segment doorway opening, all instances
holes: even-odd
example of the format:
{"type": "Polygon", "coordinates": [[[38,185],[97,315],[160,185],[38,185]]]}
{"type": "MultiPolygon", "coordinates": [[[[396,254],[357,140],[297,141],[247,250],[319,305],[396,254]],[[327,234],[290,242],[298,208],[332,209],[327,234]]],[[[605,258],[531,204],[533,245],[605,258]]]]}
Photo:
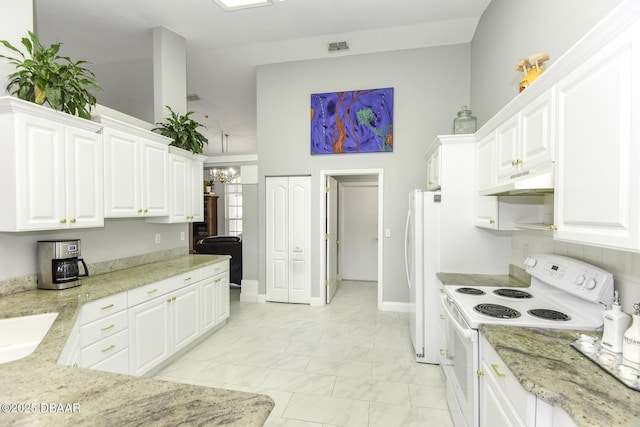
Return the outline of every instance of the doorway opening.
{"type": "Polygon", "coordinates": [[[323,304],[329,304],[337,291],[339,280],[375,281],[377,285],[377,308],[382,310],[383,291],[383,169],[351,169],[349,170],[326,170],[320,172],[321,196],[321,244],[320,293],[323,304]]]}

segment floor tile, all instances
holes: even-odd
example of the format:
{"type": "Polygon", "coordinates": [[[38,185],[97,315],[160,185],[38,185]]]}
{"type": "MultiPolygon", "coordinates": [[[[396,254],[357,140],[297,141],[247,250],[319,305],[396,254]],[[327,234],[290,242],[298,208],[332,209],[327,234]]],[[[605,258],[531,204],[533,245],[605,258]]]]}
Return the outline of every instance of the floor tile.
{"type": "Polygon", "coordinates": [[[386,404],[372,403],[369,413],[370,427],[422,427],[426,426],[449,427],[453,427],[453,425],[448,411],[444,410],[419,408],[406,405],[390,405],[386,404]]]}
{"type": "Polygon", "coordinates": [[[296,304],[254,303],[239,302],[239,289],[231,289],[230,318],[225,326],[156,375],[157,379],[266,394],[273,398],[275,407],[265,425],[272,427],[296,427],[427,426],[450,427],[452,423],[446,405],[443,379],[439,366],[416,363],[409,336],[407,313],[381,312],[377,308],[377,285],[370,282],[342,282],[332,303],[322,308],[296,304]]]}
{"type": "Polygon", "coordinates": [[[411,402],[408,384],[395,382],[381,381],[374,381],[369,379],[355,378],[347,378],[337,377],[332,397],[336,397],[374,402],[395,404],[410,405],[411,402]]]}
{"type": "Polygon", "coordinates": [[[357,427],[361,426],[366,427],[369,423],[369,402],[323,396],[310,395],[301,393],[294,393],[282,417],[287,418],[326,424],[345,426],[357,427]]]}

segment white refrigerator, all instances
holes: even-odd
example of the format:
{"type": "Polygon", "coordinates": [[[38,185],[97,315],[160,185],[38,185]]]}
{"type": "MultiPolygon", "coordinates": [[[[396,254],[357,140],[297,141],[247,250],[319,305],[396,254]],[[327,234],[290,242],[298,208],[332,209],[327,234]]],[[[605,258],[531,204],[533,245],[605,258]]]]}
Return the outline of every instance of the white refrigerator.
{"type": "Polygon", "coordinates": [[[440,222],[441,193],[437,191],[424,191],[416,189],[410,192],[409,203],[405,232],[405,267],[410,294],[409,307],[409,323],[410,335],[415,352],[417,362],[438,364],[438,356],[436,347],[438,290],[435,273],[439,271],[440,263],[440,222]]]}
{"type": "Polygon", "coordinates": [[[414,346],[417,362],[439,364],[437,343],[439,290],[441,286],[436,273],[497,274],[508,274],[511,251],[511,236],[475,227],[475,210],[473,194],[468,194],[462,186],[458,187],[451,185],[452,191],[430,191],[414,190],[410,192],[405,238],[405,261],[409,294],[409,326],[411,339],[414,346]]]}

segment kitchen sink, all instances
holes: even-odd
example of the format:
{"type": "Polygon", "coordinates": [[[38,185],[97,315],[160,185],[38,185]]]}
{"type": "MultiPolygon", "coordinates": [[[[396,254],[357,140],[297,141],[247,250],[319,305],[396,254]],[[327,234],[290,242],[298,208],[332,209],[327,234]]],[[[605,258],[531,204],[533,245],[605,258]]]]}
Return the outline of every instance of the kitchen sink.
{"type": "Polygon", "coordinates": [[[0,363],[5,363],[23,358],[31,354],[37,347],[43,339],[59,313],[46,313],[42,314],[28,316],[0,319],[0,363]]]}

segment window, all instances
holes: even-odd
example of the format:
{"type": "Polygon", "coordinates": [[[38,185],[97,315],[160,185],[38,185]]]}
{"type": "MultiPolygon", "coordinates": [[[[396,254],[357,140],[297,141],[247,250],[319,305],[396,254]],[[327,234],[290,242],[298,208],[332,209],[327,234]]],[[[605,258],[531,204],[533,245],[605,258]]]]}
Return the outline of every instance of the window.
{"type": "Polygon", "coordinates": [[[228,235],[237,236],[242,235],[242,191],[241,176],[239,176],[234,178],[225,185],[226,211],[227,231],[228,235]]]}

